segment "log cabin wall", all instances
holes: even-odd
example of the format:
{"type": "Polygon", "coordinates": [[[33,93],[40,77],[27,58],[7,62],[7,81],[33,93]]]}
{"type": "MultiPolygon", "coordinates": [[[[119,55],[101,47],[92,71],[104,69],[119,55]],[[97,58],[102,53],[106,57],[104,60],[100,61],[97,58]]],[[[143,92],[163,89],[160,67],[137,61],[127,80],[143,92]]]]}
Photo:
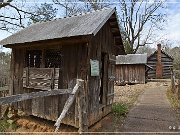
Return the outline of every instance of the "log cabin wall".
{"type": "MultiPolygon", "coordinates": [[[[162,70],[161,73],[162,73],[161,78],[166,79],[171,77],[171,70],[169,69],[173,68],[173,58],[163,51],[161,49],[160,53],[161,51],[160,55],[161,59],[160,58],[162,67],[161,70],[162,70]]],[[[156,50],[154,53],[149,56],[147,60],[147,64],[153,68],[154,69],[149,70],[148,73],[148,79],[156,79],[157,77],[157,54],[158,54],[156,50]]]]}
{"type": "Polygon", "coordinates": [[[133,84],[144,84],[146,80],[145,77],[145,64],[125,64],[123,65],[116,65],[116,84],[118,85],[133,84]]]}

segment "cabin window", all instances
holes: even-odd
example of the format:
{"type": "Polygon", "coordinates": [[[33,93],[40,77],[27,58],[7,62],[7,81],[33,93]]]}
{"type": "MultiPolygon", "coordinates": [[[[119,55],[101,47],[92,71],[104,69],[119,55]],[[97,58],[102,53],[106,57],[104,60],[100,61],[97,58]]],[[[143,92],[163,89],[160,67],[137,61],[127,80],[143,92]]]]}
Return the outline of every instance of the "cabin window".
{"type": "Polygon", "coordinates": [[[26,60],[25,58],[26,67],[31,67],[38,68],[42,67],[49,68],[61,68],[62,62],[62,56],[60,50],[56,50],[50,49],[51,50],[46,50],[42,52],[42,50],[27,50],[26,53],[26,60]]]}
{"type": "Polygon", "coordinates": [[[62,62],[62,55],[60,50],[47,50],[45,53],[45,67],[48,68],[61,68],[62,62]]]}
{"type": "Polygon", "coordinates": [[[26,53],[26,60],[25,58],[26,63],[26,67],[31,67],[40,68],[42,56],[42,51],[40,50],[28,50],[26,53]]]}

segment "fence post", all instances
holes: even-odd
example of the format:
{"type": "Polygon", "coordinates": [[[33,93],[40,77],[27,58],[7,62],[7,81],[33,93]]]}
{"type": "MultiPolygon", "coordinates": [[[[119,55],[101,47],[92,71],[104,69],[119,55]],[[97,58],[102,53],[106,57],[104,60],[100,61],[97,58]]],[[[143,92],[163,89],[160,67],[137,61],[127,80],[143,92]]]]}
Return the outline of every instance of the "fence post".
{"type": "Polygon", "coordinates": [[[177,98],[180,99],[180,79],[178,79],[178,83],[177,92],[177,98]]]}
{"type": "Polygon", "coordinates": [[[174,73],[172,67],[171,70],[171,90],[174,94],[175,90],[175,78],[174,73]]]}
{"type": "Polygon", "coordinates": [[[88,120],[87,113],[87,105],[85,99],[85,92],[84,81],[83,83],[82,81],[83,85],[81,85],[78,95],[78,103],[79,117],[79,131],[77,131],[81,134],[83,134],[83,133],[88,131],[88,122],[87,118],[88,120]]]}
{"type": "MultiPolygon", "coordinates": [[[[77,79],[77,82],[69,96],[69,97],[66,102],[62,111],[62,112],[57,120],[55,124],[56,127],[55,132],[57,132],[60,126],[62,120],[65,116],[68,111],[73,103],[75,98],[78,96],[80,88],[84,87],[83,86],[84,80],[80,79],[77,79]]],[[[81,129],[83,129],[82,126],[81,129]]],[[[81,115],[83,116],[82,113],[81,115]]]]}

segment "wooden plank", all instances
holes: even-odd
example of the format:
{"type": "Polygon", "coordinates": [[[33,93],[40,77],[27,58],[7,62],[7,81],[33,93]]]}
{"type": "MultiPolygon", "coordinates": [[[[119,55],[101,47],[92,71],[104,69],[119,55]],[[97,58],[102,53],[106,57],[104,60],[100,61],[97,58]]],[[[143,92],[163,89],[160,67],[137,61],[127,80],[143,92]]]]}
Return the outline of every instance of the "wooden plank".
{"type": "Polygon", "coordinates": [[[55,124],[56,127],[55,132],[57,132],[60,126],[62,120],[62,118],[63,120],[66,115],[68,111],[73,103],[75,98],[77,95],[79,91],[79,87],[81,87],[82,86],[84,81],[80,79],[77,79],[77,83],[73,89],[71,94],[70,94],[68,99],[67,100],[65,104],[62,112],[57,120],[55,124]]]}
{"type": "Polygon", "coordinates": [[[26,73],[26,87],[30,86],[29,85],[29,67],[28,67],[25,69],[26,73]]]}
{"type": "Polygon", "coordinates": [[[40,89],[46,88],[51,89],[51,80],[47,81],[48,80],[36,79],[31,79],[30,77],[29,82],[29,87],[33,88],[40,89]]]}
{"type": "Polygon", "coordinates": [[[51,89],[54,89],[54,85],[55,73],[55,68],[50,69],[52,70],[51,73],[52,71],[51,76],[51,81],[50,85],[51,89]]]}
{"type": "Polygon", "coordinates": [[[42,97],[45,97],[54,95],[58,95],[70,93],[72,90],[70,89],[58,89],[60,90],[45,91],[36,92],[28,93],[14,95],[6,97],[0,98],[0,105],[8,104],[17,102],[26,100],[31,99],[42,97]]]}
{"type": "Polygon", "coordinates": [[[86,119],[88,118],[87,114],[88,116],[87,111],[87,107],[86,103],[87,104],[85,100],[85,96],[84,89],[80,87],[79,93],[78,96],[78,104],[79,118],[79,131],[80,133],[85,132],[89,131],[88,130],[88,120],[86,119]]]}

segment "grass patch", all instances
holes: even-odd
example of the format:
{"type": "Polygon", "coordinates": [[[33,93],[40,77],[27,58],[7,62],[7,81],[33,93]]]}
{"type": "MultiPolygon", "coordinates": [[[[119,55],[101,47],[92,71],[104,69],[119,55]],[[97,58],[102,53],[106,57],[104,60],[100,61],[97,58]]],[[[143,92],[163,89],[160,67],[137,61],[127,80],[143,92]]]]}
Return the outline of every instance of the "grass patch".
{"type": "Polygon", "coordinates": [[[8,120],[0,120],[0,132],[6,132],[7,130],[10,126],[10,124],[6,121],[8,120]]]}
{"type": "Polygon", "coordinates": [[[17,128],[17,127],[16,123],[11,121],[11,120],[2,119],[1,121],[0,119],[0,132],[4,132],[11,131],[17,128]]]}
{"type": "MultiPolygon", "coordinates": [[[[174,110],[175,110],[179,117],[178,118],[180,118],[180,99],[179,101],[173,92],[172,92],[170,88],[168,88],[167,93],[166,93],[169,100],[174,110]]],[[[180,119],[179,119],[179,120],[180,120],[180,119]]]]}
{"type": "Polygon", "coordinates": [[[119,117],[124,116],[122,117],[126,116],[127,112],[128,114],[128,108],[126,104],[118,103],[114,103],[112,106],[112,110],[113,114],[114,114],[119,117]]]}

